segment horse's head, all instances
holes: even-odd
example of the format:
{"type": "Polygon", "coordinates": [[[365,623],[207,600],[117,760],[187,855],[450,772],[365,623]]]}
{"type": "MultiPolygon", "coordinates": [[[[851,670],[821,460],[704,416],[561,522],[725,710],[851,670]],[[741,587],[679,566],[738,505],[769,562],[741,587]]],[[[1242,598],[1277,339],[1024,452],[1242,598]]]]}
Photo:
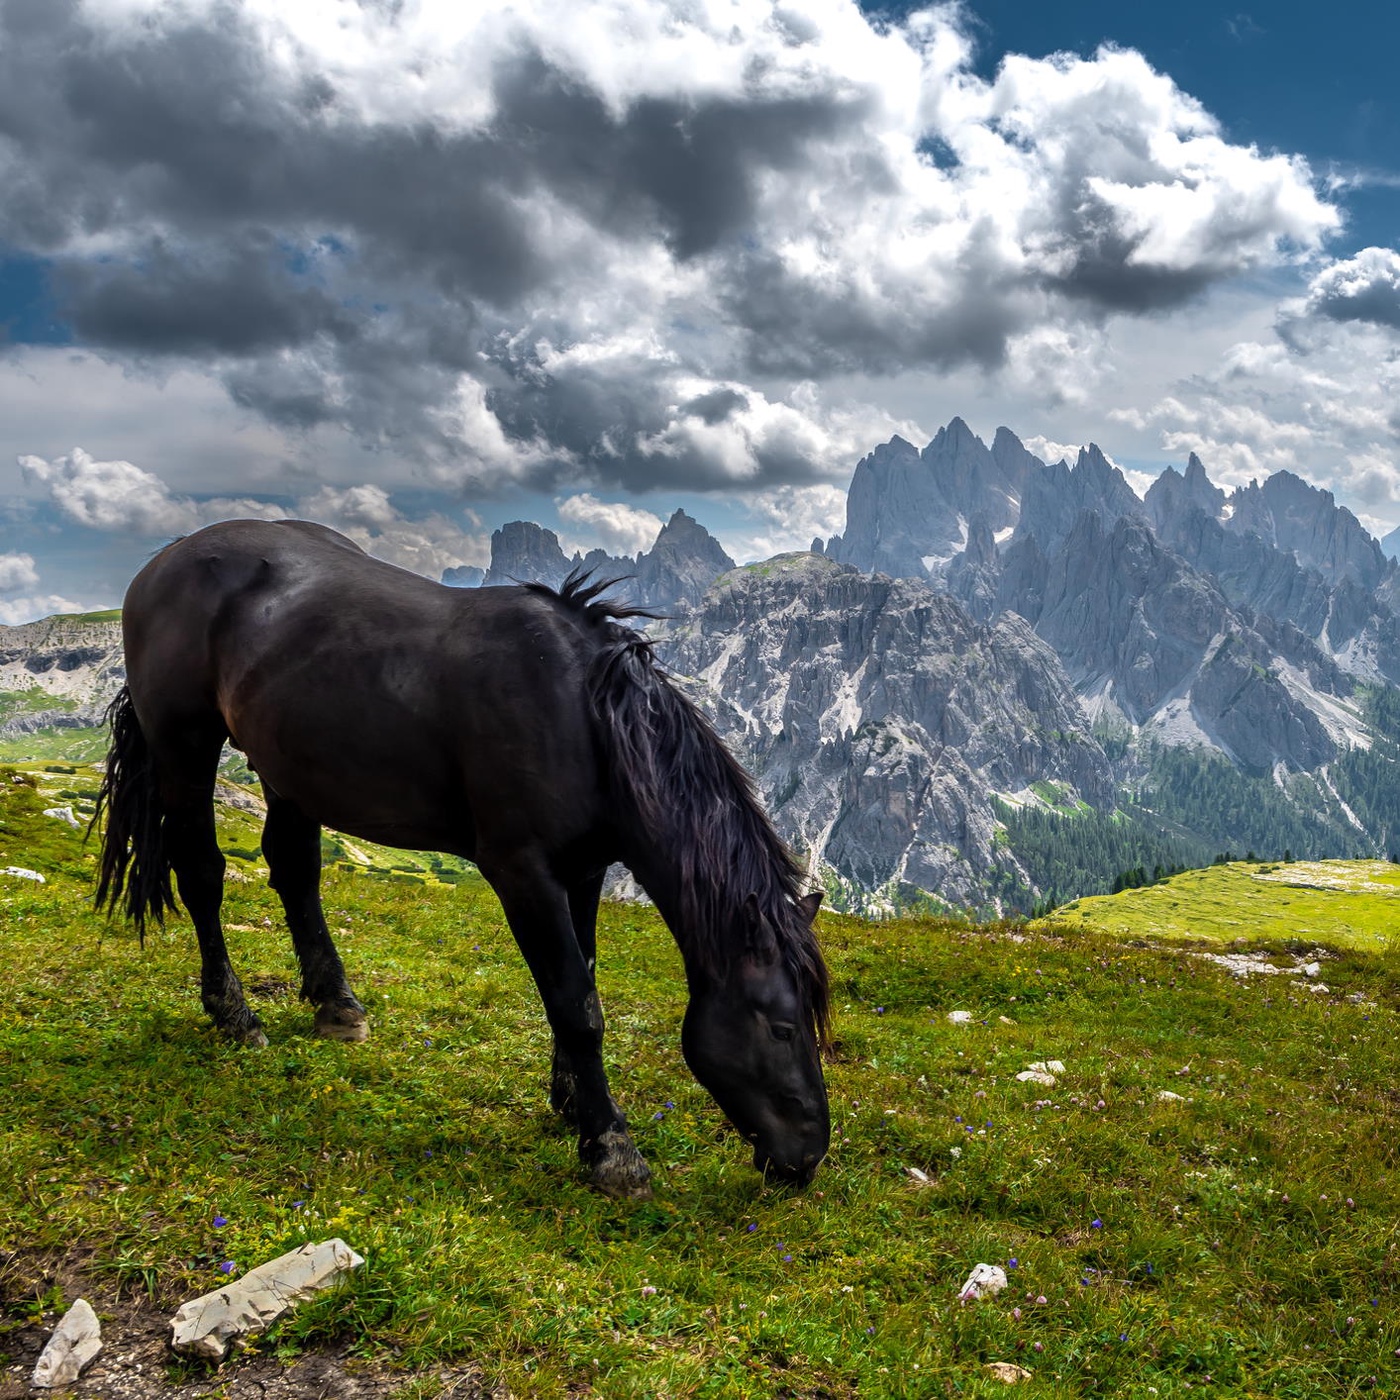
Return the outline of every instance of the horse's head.
{"type": "MultiPolygon", "coordinates": [[[[751,895],[741,913],[746,925],[743,952],[720,978],[694,978],[683,1030],[683,1051],[691,1070],[746,1140],[754,1144],[754,1165],[769,1178],[806,1185],[829,1147],[830,1120],[817,1036],[815,996],[826,996],[819,956],[814,972],[822,977],[820,989],[784,956],[777,932],[751,895]]],[[[784,916],[805,921],[802,931],[807,937],[821,897],[813,894],[784,909],[784,916]]]]}

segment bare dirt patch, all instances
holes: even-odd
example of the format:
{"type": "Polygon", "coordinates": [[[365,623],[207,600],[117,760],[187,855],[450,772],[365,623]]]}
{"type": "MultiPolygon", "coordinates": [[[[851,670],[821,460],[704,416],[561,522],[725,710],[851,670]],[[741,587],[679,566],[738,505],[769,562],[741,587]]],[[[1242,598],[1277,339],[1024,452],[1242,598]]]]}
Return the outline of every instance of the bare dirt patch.
{"type": "Polygon", "coordinates": [[[119,1289],[92,1268],[88,1252],[76,1250],[58,1257],[23,1251],[0,1257],[0,1355],[5,1358],[0,1375],[0,1400],[28,1400],[40,1396],[71,1396],[89,1400],[390,1400],[407,1395],[438,1400],[508,1400],[507,1392],[489,1386],[475,1366],[439,1366],[419,1373],[352,1357],[342,1348],[304,1355],[288,1361],[254,1354],[236,1354],[220,1367],[200,1367],[177,1358],[168,1350],[169,1320],[182,1298],[160,1306],[142,1291],[119,1289]],[[65,1391],[34,1390],[28,1382],[33,1368],[61,1313],[37,1308],[56,1288],[68,1302],[84,1296],[99,1315],[104,1350],[75,1386],[65,1391]]]}

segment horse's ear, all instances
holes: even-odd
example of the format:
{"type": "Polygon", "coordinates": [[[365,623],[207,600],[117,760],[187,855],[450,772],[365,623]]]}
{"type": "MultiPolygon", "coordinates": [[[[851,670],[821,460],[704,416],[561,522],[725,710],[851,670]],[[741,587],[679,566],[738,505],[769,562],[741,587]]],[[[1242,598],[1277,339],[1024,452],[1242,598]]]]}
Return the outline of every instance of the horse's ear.
{"type": "Polygon", "coordinates": [[[796,907],[809,925],[814,922],[823,900],[823,892],[816,891],[799,898],[796,902],[796,907]]]}
{"type": "Polygon", "coordinates": [[[762,916],[757,895],[751,892],[746,898],[742,907],[746,948],[748,954],[763,963],[771,962],[777,955],[777,942],[772,930],[762,916]]]}

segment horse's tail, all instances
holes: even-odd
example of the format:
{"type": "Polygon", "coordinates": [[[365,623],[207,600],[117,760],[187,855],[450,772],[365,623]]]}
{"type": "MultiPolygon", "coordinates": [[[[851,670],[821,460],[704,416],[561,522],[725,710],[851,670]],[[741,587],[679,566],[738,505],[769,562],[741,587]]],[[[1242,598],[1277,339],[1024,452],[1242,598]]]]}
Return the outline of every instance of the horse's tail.
{"type": "Polygon", "coordinates": [[[122,906],[143,938],[148,918],[162,925],[165,912],[176,908],[162,826],[163,814],[153,756],[137,717],[129,690],[125,685],[107,708],[106,718],[112,732],[105,772],[89,832],[101,825],[102,844],[95,904],[113,911],[122,906]]]}

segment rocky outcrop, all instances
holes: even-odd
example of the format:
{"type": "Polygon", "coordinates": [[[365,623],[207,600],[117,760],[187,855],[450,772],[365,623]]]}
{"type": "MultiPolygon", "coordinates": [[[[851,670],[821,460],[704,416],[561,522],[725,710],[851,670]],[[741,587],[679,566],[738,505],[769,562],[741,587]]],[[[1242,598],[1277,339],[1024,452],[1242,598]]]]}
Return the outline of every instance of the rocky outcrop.
{"type": "Polygon", "coordinates": [[[531,522],[515,521],[506,524],[493,532],[491,544],[491,563],[483,581],[484,587],[532,582],[543,583],[551,587],[558,587],[570,571],[573,561],[562,552],[556,533],[531,522]]]}
{"type": "Polygon", "coordinates": [[[1056,552],[1085,511],[1097,514],[1106,528],[1123,516],[1142,517],[1145,509],[1120,470],[1108,461],[1096,444],[1080,450],[1073,469],[1060,461],[1027,478],[1014,539],[1034,536],[1043,552],[1056,552]]]}
{"type": "Polygon", "coordinates": [[[999,876],[1023,878],[1011,855],[997,841],[993,793],[1022,793],[1035,783],[1049,783],[1094,805],[1112,806],[1114,792],[1108,764],[1053,653],[1020,617],[1007,616],[990,626],[976,623],[954,599],[922,582],[867,575],[816,554],[798,554],[735,570],[719,579],[702,602],[661,645],[662,660],[695,688],[723,735],[753,772],[780,830],[859,905],[862,892],[932,891],[951,903],[981,901],[999,876]]]}
{"type": "Polygon", "coordinates": [[[824,551],[829,557],[867,572],[883,572],[895,577],[930,577],[966,548],[970,520],[980,516],[995,534],[1017,523],[1022,491],[1030,473],[1043,466],[1007,429],[999,429],[991,451],[960,418],[955,418],[920,452],[900,436],[881,446],[858,464],[848,493],[846,533],[831,540],[824,551]]]}
{"type": "MultiPolygon", "coordinates": [[[[566,557],[554,532],[531,522],[518,521],[506,524],[492,534],[491,566],[477,582],[489,586],[538,581],[557,588],[572,570],[590,571],[598,577],[618,580],[612,594],[624,600],[666,614],[697,602],[716,577],[735,565],[718,541],[702,526],[682,510],[677,510],[659,533],[651,548],[635,557],[610,555],[601,549],[566,557]]],[[[475,586],[465,566],[444,572],[442,581],[453,586],[475,586]]]]}
{"type": "Polygon", "coordinates": [[[487,571],[479,566],[471,565],[460,565],[444,569],[440,579],[443,584],[451,587],[470,588],[479,587],[484,584],[487,571]]]}
{"type": "Polygon", "coordinates": [[[27,732],[48,728],[93,726],[101,722],[106,707],[125,679],[120,614],[112,613],[55,616],[14,627],[0,626],[0,734],[27,732]]]}
{"type": "Polygon", "coordinates": [[[644,606],[667,612],[698,603],[715,578],[735,567],[735,563],[715,538],[702,526],[682,510],[677,509],[663,528],[649,551],[638,556],[635,567],[635,588],[638,599],[644,606]]]}

